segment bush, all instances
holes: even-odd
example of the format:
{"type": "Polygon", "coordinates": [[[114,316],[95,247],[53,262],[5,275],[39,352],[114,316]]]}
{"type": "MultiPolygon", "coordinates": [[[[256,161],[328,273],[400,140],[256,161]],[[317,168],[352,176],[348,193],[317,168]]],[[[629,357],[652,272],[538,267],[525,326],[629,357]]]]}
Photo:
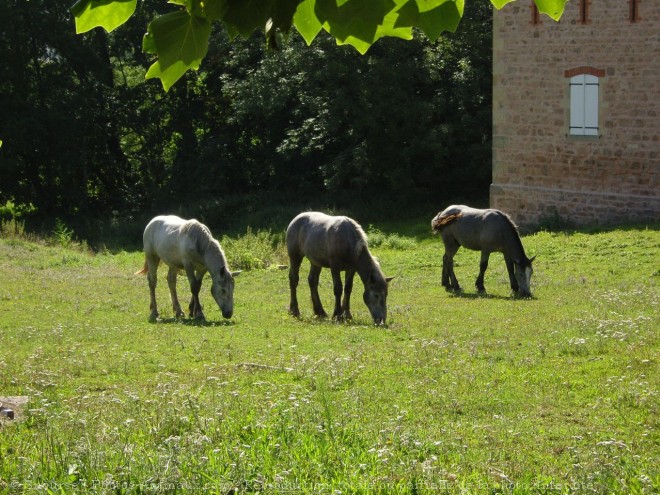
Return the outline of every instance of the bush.
{"type": "Polygon", "coordinates": [[[367,230],[368,243],[370,247],[380,247],[398,250],[414,249],[416,246],[416,241],[411,238],[402,236],[398,234],[388,234],[384,233],[370,224],[367,230]]]}
{"type": "Polygon", "coordinates": [[[232,270],[245,270],[264,269],[284,263],[286,259],[286,254],[282,235],[274,234],[270,231],[261,231],[253,232],[249,226],[245,235],[234,238],[226,236],[223,236],[221,243],[229,264],[232,270]]]}

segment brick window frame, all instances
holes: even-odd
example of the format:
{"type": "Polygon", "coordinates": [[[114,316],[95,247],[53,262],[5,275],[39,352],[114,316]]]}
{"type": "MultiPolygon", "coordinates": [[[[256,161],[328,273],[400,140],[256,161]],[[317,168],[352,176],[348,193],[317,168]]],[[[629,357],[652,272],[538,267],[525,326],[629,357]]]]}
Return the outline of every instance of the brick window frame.
{"type": "Polygon", "coordinates": [[[590,0],[579,0],[579,22],[582,24],[588,24],[591,22],[589,18],[590,10],[590,0]]]}
{"type": "Polygon", "coordinates": [[[540,12],[534,0],[531,0],[530,11],[531,9],[531,24],[534,25],[540,25],[541,23],[541,19],[540,12]]]}
{"type": "Polygon", "coordinates": [[[598,137],[601,131],[600,120],[600,92],[601,80],[605,75],[605,70],[587,66],[582,66],[564,71],[564,77],[569,79],[569,112],[568,135],[572,137],[598,137]]]}
{"type": "Polygon", "coordinates": [[[630,23],[636,23],[640,21],[641,19],[639,14],[639,10],[640,0],[629,0],[629,19],[630,23]]]}

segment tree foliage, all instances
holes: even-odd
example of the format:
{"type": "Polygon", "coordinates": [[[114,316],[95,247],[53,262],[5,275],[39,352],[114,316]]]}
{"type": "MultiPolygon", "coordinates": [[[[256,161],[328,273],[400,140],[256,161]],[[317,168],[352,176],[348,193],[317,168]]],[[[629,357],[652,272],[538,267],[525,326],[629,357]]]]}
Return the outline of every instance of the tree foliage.
{"type": "MultiPolygon", "coordinates": [[[[454,32],[463,16],[464,0],[317,0],[169,0],[177,9],[152,19],[143,41],[143,50],[158,57],[147,73],[147,78],[160,78],[166,91],[189,69],[197,70],[208,49],[211,27],[214,22],[221,22],[231,38],[240,35],[247,38],[257,29],[263,28],[269,45],[279,47],[278,32],[289,33],[293,25],[309,45],[323,29],[339,43],[351,45],[363,54],[379,39],[385,37],[396,37],[409,40],[413,38],[413,28],[418,28],[433,42],[445,31],[454,32]]],[[[137,0],[78,0],[72,9],[76,19],[76,31],[82,33],[99,26],[111,31],[128,20],[136,8],[137,0]]],[[[557,20],[562,14],[566,0],[534,0],[540,11],[557,20]]],[[[491,0],[492,4],[499,8],[514,0],[491,0]]]]}
{"type": "Polygon", "coordinates": [[[147,20],[168,13],[161,0],[142,0],[128,23],[109,34],[98,28],[78,36],[70,28],[69,0],[13,0],[0,4],[0,15],[15,20],[0,27],[0,136],[0,204],[35,205],[24,217],[38,221],[59,218],[92,234],[101,231],[101,218],[144,218],[157,213],[175,212],[224,226],[239,223],[248,214],[254,224],[283,226],[293,212],[307,208],[347,209],[370,218],[422,204],[443,204],[451,198],[485,198],[490,180],[491,10],[488,2],[472,2],[466,7],[463,28],[434,42],[416,31],[409,41],[389,37],[376,44],[363,56],[348,47],[337,47],[333,36],[321,32],[311,46],[294,31],[279,51],[267,50],[260,30],[242,42],[232,41],[232,34],[220,26],[210,32],[207,55],[198,71],[189,71],[167,92],[145,78],[152,60],[139,47],[147,20]]]}

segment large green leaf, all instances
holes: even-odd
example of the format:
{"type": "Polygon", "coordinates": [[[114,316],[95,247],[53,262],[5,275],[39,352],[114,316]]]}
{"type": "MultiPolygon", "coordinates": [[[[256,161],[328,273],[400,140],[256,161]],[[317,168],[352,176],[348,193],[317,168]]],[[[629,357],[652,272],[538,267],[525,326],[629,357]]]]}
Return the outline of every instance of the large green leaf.
{"type": "Polygon", "coordinates": [[[405,2],[398,12],[397,26],[408,26],[420,28],[428,38],[434,41],[445,31],[449,31],[454,32],[458,26],[463,14],[464,0],[410,0],[405,2]]]}
{"type": "Polygon", "coordinates": [[[566,4],[568,0],[534,0],[540,12],[547,15],[556,21],[558,21],[562,15],[566,4]]]}
{"type": "MultiPolygon", "coordinates": [[[[385,16],[380,25],[376,26],[375,34],[371,40],[364,40],[356,36],[350,35],[343,39],[337,39],[338,45],[347,44],[352,46],[362,54],[366,53],[371,46],[379,39],[383,37],[396,37],[409,40],[412,39],[412,26],[395,26],[399,15],[394,9],[385,16]]],[[[328,24],[323,26],[328,30],[328,24]]]]}
{"type": "Polygon", "coordinates": [[[293,19],[295,27],[305,40],[309,46],[322,29],[323,25],[316,16],[315,11],[316,0],[303,0],[298,6],[293,19]]]}
{"type": "MultiPolygon", "coordinates": [[[[569,0],[534,0],[540,12],[547,15],[556,21],[558,21],[562,15],[566,4],[569,0]]],[[[491,0],[491,3],[498,9],[502,9],[507,4],[516,0],[491,0]]]]}
{"type": "Polygon", "coordinates": [[[347,0],[339,2],[335,0],[316,0],[315,13],[320,22],[324,23],[324,28],[338,40],[344,42],[349,36],[370,44],[375,41],[378,28],[387,14],[396,8],[395,2],[391,0],[347,0]]]}
{"type": "Polygon", "coordinates": [[[187,11],[178,11],[158,17],[149,24],[148,31],[143,40],[143,51],[158,54],[158,60],[149,69],[146,76],[147,79],[156,77],[160,79],[166,91],[189,69],[197,70],[208,49],[208,42],[211,30],[211,25],[206,19],[192,16],[187,11]]]}
{"type": "Polygon", "coordinates": [[[71,11],[75,18],[76,31],[77,35],[86,32],[96,27],[102,27],[109,32],[126,22],[134,12],[137,4],[137,0],[79,0],[71,7],[71,11]]]}
{"type": "Polygon", "coordinates": [[[207,0],[203,2],[203,11],[207,19],[211,21],[221,19],[225,25],[231,37],[238,35],[247,38],[257,29],[265,29],[267,22],[271,29],[288,32],[292,25],[294,14],[301,0],[207,0]]]}

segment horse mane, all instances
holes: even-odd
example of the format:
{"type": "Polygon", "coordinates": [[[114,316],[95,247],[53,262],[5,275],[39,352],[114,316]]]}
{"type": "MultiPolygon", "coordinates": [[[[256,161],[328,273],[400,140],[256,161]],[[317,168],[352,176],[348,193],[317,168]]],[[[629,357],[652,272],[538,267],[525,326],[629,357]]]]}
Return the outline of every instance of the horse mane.
{"type": "Polygon", "coordinates": [[[451,214],[434,218],[432,222],[432,230],[437,231],[441,230],[444,227],[448,225],[456,220],[462,216],[462,213],[454,213],[451,214]]]}
{"type": "Polygon", "coordinates": [[[510,216],[506,213],[498,210],[499,213],[502,217],[508,224],[514,232],[514,237],[517,248],[518,246],[526,259],[526,255],[522,243],[520,236],[518,227],[510,216]]]}
{"type": "Polygon", "coordinates": [[[355,251],[356,259],[364,249],[368,249],[368,240],[366,234],[360,225],[356,221],[348,217],[344,218],[353,226],[358,237],[355,244],[355,251]]]}
{"type": "Polygon", "coordinates": [[[217,250],[224,261],[224,254],[220,246],[218,241],[214,239],[209,229],[205,225],[194,219],[190,219],[181,227],[181,232],[186,234],[192,238],[195,243],[196,248],[199,253],[203,255],[205,253],[210,250],[217,250]]]}

